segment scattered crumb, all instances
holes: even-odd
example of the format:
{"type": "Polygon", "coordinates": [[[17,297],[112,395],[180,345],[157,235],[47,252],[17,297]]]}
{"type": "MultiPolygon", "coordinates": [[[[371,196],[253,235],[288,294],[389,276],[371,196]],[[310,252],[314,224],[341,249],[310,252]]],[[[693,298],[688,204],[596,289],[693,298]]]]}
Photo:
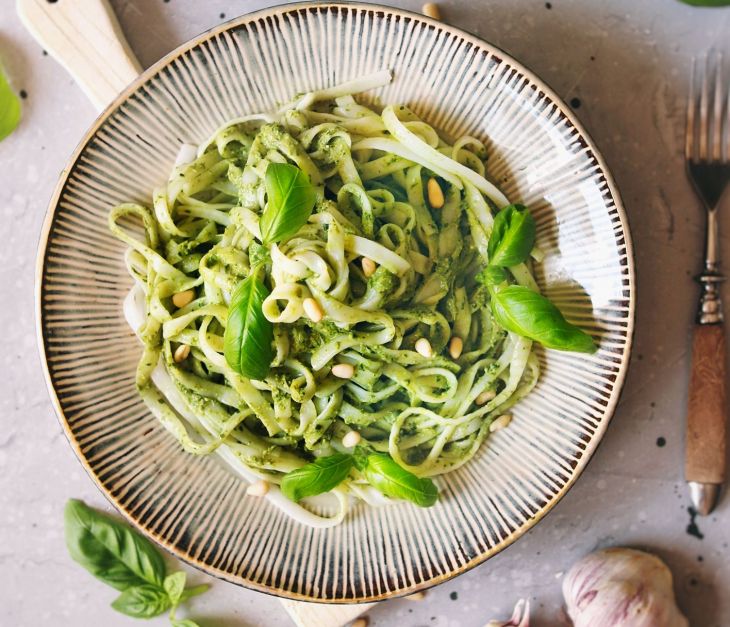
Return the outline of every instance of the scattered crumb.
{"type": "Polygon", "coordinates": [[[441,20],[440,10],[438,4],[430,2],[423,5],[422,9],[422,13],[426,16],[436,20],[441,20]]]}
{"type": "Polygon", "coordinates": [[[425,593],[421,591],[419,591],[405,597],[404,596],[405,600],[414,601],[419,601],[424,599],[425,597],[425,593]]]}

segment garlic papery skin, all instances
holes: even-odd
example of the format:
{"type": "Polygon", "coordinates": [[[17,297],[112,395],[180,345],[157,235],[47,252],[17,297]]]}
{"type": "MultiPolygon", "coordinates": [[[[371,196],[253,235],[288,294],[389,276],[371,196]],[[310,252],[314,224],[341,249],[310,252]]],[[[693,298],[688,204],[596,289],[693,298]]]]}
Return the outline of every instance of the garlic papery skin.
{"type": "Polygon", "coordinates": [[[489,621],[484,627],[529,627],[529,618],[530,608],[529,601],[522,599],[520,599],[515,606],[512,617],[507,622],[495,620],[489,621]]]}
{"type": "Polygon", "coordinates": [[[578,561],[568,572],[563,581],[563,591],[567,612],[575,627],[688,627],[689,623],[679,610],[675,601],[670,570],[658,557],[641,551],[623,548],[610,548],[595,552],[578,561]]]}

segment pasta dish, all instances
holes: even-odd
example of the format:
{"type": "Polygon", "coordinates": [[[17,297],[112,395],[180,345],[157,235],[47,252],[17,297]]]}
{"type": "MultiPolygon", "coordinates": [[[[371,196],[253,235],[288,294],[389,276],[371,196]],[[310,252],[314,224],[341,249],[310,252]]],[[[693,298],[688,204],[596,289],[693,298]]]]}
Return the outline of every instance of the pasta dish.
{"type": "Polygon", "coordinates": [[[167,183],[153,192],[149,207],[127,202],[111,210],[110,230],[128,246],[125,263],[136,284],[125,302],[125,314],[144,347],[135,383],[149,409],[186,451],[199,456],[215,452],[250,483],[249,495],[265,495],[303,523],[321,527],[337,524],[357,499],[375,505],[398,499],[429,507],[438,500],[437,476],[467,464],[490,434],[510,423],[509,409],[532,389],[539,377],[536,342],[553,349],[594,352],[594,339],[564,319],[556,307],[540,294],[530,268],[542,256],[535,244],[535,223],[526,207],[511,203],[488,178],[487,151],[481,140],[467,135],[448,141],[404,105],[372,107],[359,104],[352,95],[388,83],[391,73],[384,71],[352,82],[298,96],[275,112],[256,114],[229,121],[199,146],[184,144],[167,183]]]}

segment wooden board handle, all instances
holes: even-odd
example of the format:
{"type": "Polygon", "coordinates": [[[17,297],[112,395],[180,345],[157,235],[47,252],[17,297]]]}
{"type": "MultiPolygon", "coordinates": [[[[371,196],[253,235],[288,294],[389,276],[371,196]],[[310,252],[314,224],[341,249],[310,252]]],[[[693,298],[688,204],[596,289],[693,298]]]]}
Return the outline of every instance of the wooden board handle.
{"type": "Polygon", "coordinates": [[[719,484],[724,482],[726,469],[726,419],[727,415],[726,398],[725,337],[723,324],[696,325],[693,334],[692,359],[687,418],[686,441],[685,476],[688,481],[719,484]]]}
{"type": "Polygon", "coordinates": [[[297,627],[343,627],[376,604],[368,604],[346,605],[328,605],[280,599],[282,603],[297,627]]]}
{"type": "Polygon", "coordinates": [[[113,11],[106,0],[63,0],[55,2],[44,0],[17,0],[17,12],[24,25],[41,45],[68,70],[99,111],[105,109],[127,85],[141,73],[141,68],[125,39],[113,11]]]}

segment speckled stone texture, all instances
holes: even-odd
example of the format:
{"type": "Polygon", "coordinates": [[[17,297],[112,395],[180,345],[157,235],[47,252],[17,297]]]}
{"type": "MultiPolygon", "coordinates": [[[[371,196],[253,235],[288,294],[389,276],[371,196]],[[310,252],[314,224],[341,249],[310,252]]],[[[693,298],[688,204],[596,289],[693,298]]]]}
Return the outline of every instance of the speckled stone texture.
{"type": "MultiPolygon", "coordinates": [[[[387,601],[369,612],[372,626],[482,627],[490,617],[508,617],[515,599],[528,596],[533,604],[533,626],[563,625],[559,578],[578,557],[600,546],[627,545],[650,549],[665,559],[674,572],[678,602],[694,626],[717,627],[730,624],[730,496],[707,518],[691,518],[682,473],[683,420],[688,376],[688,334],[694,316],[697,287],[690,278],[700,269],[702,213],[683,172],[682,147],[684,104],[691,57],[711,47],[730,52],[730,9],[695,9],[671,0],[551,0],[492,0],[488,2],[443,2],[442,17],[507,50],[550,84],[574,108],[603,153],[620,187],[630,219],[637,258],[639,302],[633,361],[621,403],[599,451],[581,479],[550,515],[525,537],[486,564],[427,593],[424,601],[387,601]]],[[[44,212],[58,175],[74,146],[95,117],[92,107],[67,74],[28,36],[15,16],[12,0],[0,0],[0,56],[17,90],[24,90],[24,119],[18,131],[0,145],[0,202],[4,243],[0,250],[2,390],[0,408],[0,625],[118,626],[135,624],[108,608],[115,592],[93,579],[67,557],[62,535],[62,508],[67,498],[78,497],[100,507],[108,507],[75,458],[53,414],[37,358],[32,310],[35,250],[44,212]]],[[[112,2],[135,53],[145,67],[190,37],[226,19],[266,5],[262,1],[118,0],[112,2]]],[[[287,626],[292,624],[276,599],[216,581],[211,591],[188,604],[201,624],[218,627],[287,626]]],[[[722,249],[730,270],[730,196],[724,206],[722,249]]],[[[411,0],[394,4],[418,11],[421,3],[411,0]]],[[[193,571],[193,582],[209,579],[193,571]]],[[[170,624],[162,617],[145,624],[170,624]]]]}

